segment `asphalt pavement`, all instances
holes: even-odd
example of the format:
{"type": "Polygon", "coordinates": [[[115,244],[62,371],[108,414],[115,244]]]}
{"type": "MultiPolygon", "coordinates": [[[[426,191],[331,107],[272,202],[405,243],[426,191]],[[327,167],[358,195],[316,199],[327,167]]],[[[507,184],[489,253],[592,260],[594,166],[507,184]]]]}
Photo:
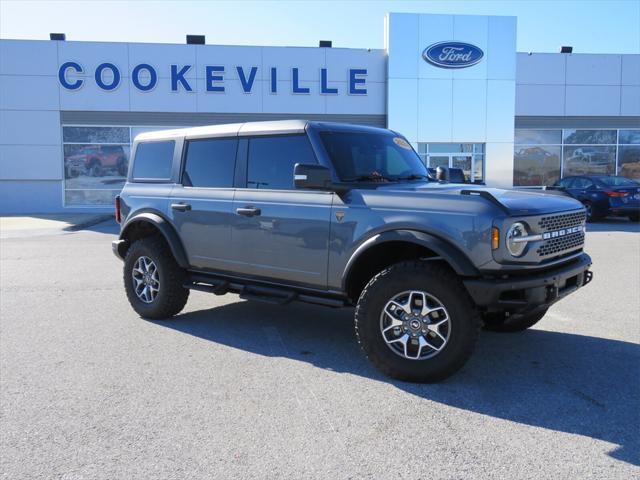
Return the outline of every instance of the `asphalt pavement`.
{"type": "Polygon", "coordinates": [[[478,478],[640,478],[640,228],[625,221],[610,221],[589,226],[586,247],[594,259],[594,282],[553,307],[537,327],[520,334],[482,333],[474,356],[459,374],[438,385],[415,385],[391,380],[378,373],[360,353],[354,337],[351,310],[335,310],[301,304],[282,307],[243,301],[233,294],[221,297],[193,291],[184,313],[170,321],[144,321],[129,307],[122,287],[122,264],[112,255],[110,244],[116,233],[116,223],[106,222],[81,231],[34,234],[27,231],[0,240],[0,473],[7,479],[55,478],[78,479],[293,478],[297,479],[478,478]]]}

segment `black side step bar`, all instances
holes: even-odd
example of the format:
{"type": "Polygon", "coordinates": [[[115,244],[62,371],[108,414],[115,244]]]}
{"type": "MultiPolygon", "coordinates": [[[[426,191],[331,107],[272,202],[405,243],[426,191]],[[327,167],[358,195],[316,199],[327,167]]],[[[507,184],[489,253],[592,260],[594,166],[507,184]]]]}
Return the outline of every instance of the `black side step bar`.
{"type": "Polygon", "coordinates": [[[191,283],[187,282],[182,287],[208,293],[212,293],[216,295],[223,295],[229,292],[230,286],[229,282],[224,280],[211,278],[206,276],[192,275],[190,278],[191,283]]]}
{"type": "Polygon", "coordinates": [[[335,308],[340,308],[350,305],[346,298],[342,298],[322,295],[321,293],[316,294],[311,291],[266,286],[245,282],[197,273],[190,273],[188,278],[182,287],[194,290],[221,295],[228,293],[237,293],[243,299],[259,301],[272,304],[285,305],[293,301],[317,304],[335,308]]]}
{"type": "Polygon", "coordinates": [[[243,289],[239,296],[243,299],[250,300],[261,301],[267,303],[279,305],[285,305],[296,299],[297,292],[273,288],[250,285],[246,285],[243,289]]]}

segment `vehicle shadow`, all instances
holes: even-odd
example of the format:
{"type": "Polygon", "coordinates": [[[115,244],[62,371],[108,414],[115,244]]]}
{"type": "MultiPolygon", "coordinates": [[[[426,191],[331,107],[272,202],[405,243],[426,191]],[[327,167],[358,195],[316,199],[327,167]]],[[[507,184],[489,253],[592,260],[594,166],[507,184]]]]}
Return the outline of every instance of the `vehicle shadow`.
{"type": "Polygon", "coordinates": [[[365,377],[387,383],[422,398],[489,416],[538,427],[585,436],[619,445],[609,454],[614,458],[640,466],[640,346],[628,342],[535,329],[512,335],[483,332],[473,357],[461,371],[446,381],[438,384],[413,384],[390,379],[373,368],[360,352],[354,336],[351,309],[337,310],[298,304],[282,307],[259,303],[240,301],[223,306],[182,314],[172,320],[156,321],[152,323],[207,340],[268,357],[283,357],[312,364],[316,367],[365,377]]]}
{"type": "Polygon", "coordinates": [[[633,222],[625,218],[615,217],[609,217],[592,223],[588,223],[586,229],[587,232],[619,232],[640,233],[640,222],[633,222]]]}

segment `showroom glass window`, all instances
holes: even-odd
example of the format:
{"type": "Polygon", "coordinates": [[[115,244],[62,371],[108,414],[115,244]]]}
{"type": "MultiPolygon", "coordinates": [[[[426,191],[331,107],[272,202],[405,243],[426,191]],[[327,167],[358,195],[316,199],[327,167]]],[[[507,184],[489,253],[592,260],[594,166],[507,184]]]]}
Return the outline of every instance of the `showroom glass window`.
{"type": "Polygon", "coordinates": [[[563,165],[562,173],[564,177],[578,175],[616,175],[616,152],[617,134],[616,130],[610,130],[564,129],[563,134],[563,165]]]}
{"type": "Polygon", "coordinates": [[[92,126],[62,125],[63,146],[64,200],[65,206],[99,206],[112,207],[114,198],[121,190],[126,180],[128,170],[131,144],[136,135],[143,132],[177,128],[172,126],[143,126],[139,127],[121,126],[92,126]]]}
{"type": "Polygon", "coordinates": [[[125,182],[128,169],[131,139],[129,127],[64,126],[62,130],[63,136],[64,176],[64,194],[66,206],[105,205],[111,206],[114,198],[120,191],[125,182]]]}
{"type": "Polygon", "coordinates": [[[535,187],[554,184],[561,178],[574,175],[620,175],[630,178],[640,179],[640,129],[516,129],[515,134],[514,163],[514,186],[535,187]]]}
{"type": "Polygon", "coordinates": [[[306,135],[287,135],[285,136],[257,137],[249,139],[249,146],[247,172],[247,188],[264,189],[294,189],[293,176],[295,163],[317,163],[309,141],[306,135]]]}
{"type": "Polygon", "coordinates": [[[618,160],[617,169],[618,175],[633,179],[640,180],[640,129],[634,130],[619,130],[618,160]]]}
{"type": "Polygon", "coordinates": [[[533,186],[552,185],[560,179],[561,175],[562,130],[539,130],[517,129],[515,133],[514,158],[514,174],[513,181],[515,186],[533,186]]]}
{"type": "Polygon", "coordinates": [[[473,183],[483,183],[484,175],[485,144],[481,143],[418,143],[418,153],[421,158],[427,167],[434,168],[441,166],[461,169],[464,173],[466,182],[473,183]]]}
{"type": "Polygon", "coordinates": [[[233,186],[235,163],[238,142],[237,138],[192,140],[187,142],[184,169],[182,177],[183,185],[189,187],[214,188],[229,188],[233,186]]]}

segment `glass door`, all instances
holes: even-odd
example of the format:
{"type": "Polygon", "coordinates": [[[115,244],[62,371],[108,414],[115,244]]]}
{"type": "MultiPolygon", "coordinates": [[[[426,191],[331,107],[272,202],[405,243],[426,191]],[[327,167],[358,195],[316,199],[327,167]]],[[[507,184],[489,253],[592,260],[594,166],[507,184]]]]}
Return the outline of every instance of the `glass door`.
{"type": "Polygon", "coordinates": [[[470,183],[483,182],[484,178],[484,167],[485,145],[481,143],[424,143],[418,142],[418,153],[428,167],[436,169],[439,166],[461,169],[464,173],[465,181],[470,183]]]}
{"type": "MultiPolygon", "coordinates": [[[[437,155],[428,155],[428,168],[436,168],[440,166],[451,168],[457,168],[463,170],[466,182],[473,182],[477,175],[473,175],[472,168],[472,154],[437,154],[437,155]]],[[[480,172],[482,167],[480,163],[480,172]]]]}

